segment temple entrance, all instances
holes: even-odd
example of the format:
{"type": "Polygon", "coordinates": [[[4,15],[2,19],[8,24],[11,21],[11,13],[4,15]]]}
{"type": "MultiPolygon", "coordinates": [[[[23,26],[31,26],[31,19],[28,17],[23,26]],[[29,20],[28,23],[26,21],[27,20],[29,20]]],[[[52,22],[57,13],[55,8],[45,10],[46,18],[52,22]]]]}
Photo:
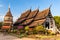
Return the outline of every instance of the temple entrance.
{"type": "Polygon", "coordinates": [[[46,22],[45,25],[45,27],[49,29],[49,22],[46,22]]]}

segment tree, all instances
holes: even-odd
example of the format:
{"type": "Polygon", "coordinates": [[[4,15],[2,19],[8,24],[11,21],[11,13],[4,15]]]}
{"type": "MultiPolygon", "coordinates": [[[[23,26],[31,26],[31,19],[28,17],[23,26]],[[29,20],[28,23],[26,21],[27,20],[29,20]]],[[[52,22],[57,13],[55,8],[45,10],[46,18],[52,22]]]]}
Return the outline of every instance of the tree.
{"type": "Polygon", "coordinates": [[[29,28],[29,26],[26,26],[25,29],[25,33],[28,34],[29,28]]]}
{"type": "Polygon", "coordinates": [[[29,26],[26,26],[25,29],[27,32],[29,30],[29,26]]]}
{"type": "Polygon", "coordinates": [[[54,16],[54,18],[57,28],[60,29],[60,16],[54,16]]]}
{"type": "Polygon", "coordinates": [[[0,22],[0,30],[2,26],[2,24],[3,22],[0,22]]]}

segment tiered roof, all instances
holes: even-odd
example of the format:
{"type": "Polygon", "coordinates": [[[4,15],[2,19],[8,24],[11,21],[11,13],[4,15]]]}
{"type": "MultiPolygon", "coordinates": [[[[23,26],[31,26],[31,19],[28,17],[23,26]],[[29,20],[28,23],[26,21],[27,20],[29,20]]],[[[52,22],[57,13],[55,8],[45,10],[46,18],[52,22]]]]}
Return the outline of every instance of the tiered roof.
{"type": "Polygon", "coordinates": [[[30,24],[33,20],[33,18],[26,20],[22,23],[20,24],[22,25],[26,25],[30,24]]]}
{"type": "Polygon", "coordinates": [[[22,25],[26,25],[31,23],[34,19],[34,18],[38,12],[40,10],[38,9],[35,10],[31,12],[30,13],[28,17],[26,17],[26,19],[23,23],[22,21],[22,25]]]}
{"type": "Polygon", "coordinates": [[[30,13],[31,11],[31,9],[28,10],[21,14],[20,19],[23,18],[27,17],[30,13]]]}
{"type": "MultiPolygon", "coordinates": [[[[40,25],[43,24],[45,21],[47,16],[52,13],[50,12],[50,8],[43,10],[43,11],[39,11],[39,9],[37,9],[33,11],[30,11],[30,13],[29,12],[27,12],[25,14],[23,13],[20,18],[23,18],[18,20],[22,20],[23,22],[22,23],[21,22],[19,24],[21,24],[21,25],[26,25],[31,27],[31,26],[37,26],[37,25],[40,25]],[[24,22],[22,19],[24,19],[25,18],[24,22]],[[28,15],[28,14],[30,14],[28,15]],[[25,16],[25,15],[27,15],[25,16]],[[22,16],[23,16],[23,17],[22,16]],[[26,17],[27,16],[27,17],[26,17]]],[[[16,22],[15,24],[19,22],[16,22]]],[[[18,24],[17,25],[18,25],[18,24]]]]}
{"type": "Polygon", "coordinates": [[[42,11],[38,12],[38,13],[35,18],[34,20],[37,20],[45,18],[47,15],[48,17],[49,11],[51,9],[47,8],[49,9],[46,9],[42,11]]]}
{"type": "Polygon", "coordinates": [[[30,9],[25,12],[21,14],[20,19],[19,17],[17,21],[22,21],[26,19],[26,17],[28,17],[31,11],[31,9],[30,9]]]}
{"type": "Polygon", "coordinates": [[[36,15],[39,11],[39,9],[35,9],[37,10],[32,11],[27,18],[27,19],[35,17],[36,15]]]}
{"type": "Polygon", "coordinates": [[[44,23],[46,19],[40,19],[42,20],[37,20],[32,22],[29,26],[30,27],[32,27],[40,25],[44,23]]]}

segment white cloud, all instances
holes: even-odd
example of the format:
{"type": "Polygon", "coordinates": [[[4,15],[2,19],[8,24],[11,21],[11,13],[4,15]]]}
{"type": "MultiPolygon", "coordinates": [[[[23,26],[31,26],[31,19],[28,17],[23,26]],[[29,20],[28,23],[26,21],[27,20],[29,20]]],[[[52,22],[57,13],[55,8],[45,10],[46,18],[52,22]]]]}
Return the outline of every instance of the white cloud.
{"type": "Polygon", "coordinates": [[[13,18],[14,23],[17,19],[17,17],[13,17],[13,18]]]}
{"type": "Polygon", "coordinates": [[[2,3],[1,5],[0,3],[0,8],[3,7],[2,3]]]}
{"type": "Polygon", "coordinates": [[[5,16],[1,16],[0,14],[0,21],[3,21],[4,17],[5,16]]]}

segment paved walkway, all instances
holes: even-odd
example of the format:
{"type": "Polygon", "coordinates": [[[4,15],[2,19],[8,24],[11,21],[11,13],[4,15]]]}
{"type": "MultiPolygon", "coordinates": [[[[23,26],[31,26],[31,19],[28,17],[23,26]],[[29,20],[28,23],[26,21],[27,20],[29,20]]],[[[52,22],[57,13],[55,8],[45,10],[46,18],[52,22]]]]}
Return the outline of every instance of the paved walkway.
{"type": "Polygon", "coordinates": [[[2,33],[0,33],[0,40],[56,40],[58,38],[60,40],[60,34],[58,35],[54,38],[50,38],[38,39],[26,38],[18,38],[14,36],[6,34],[6,35],[2,33]]]}
{"type": "Polygon", "coordinates": [[[6,34],[6,35],[2,33],[0,33],[0,40],[35,40],[33,39],[29,38],[31,39],[27,38],[21,38],[23,39],[19,38],[9,35],[6,34]]]}

